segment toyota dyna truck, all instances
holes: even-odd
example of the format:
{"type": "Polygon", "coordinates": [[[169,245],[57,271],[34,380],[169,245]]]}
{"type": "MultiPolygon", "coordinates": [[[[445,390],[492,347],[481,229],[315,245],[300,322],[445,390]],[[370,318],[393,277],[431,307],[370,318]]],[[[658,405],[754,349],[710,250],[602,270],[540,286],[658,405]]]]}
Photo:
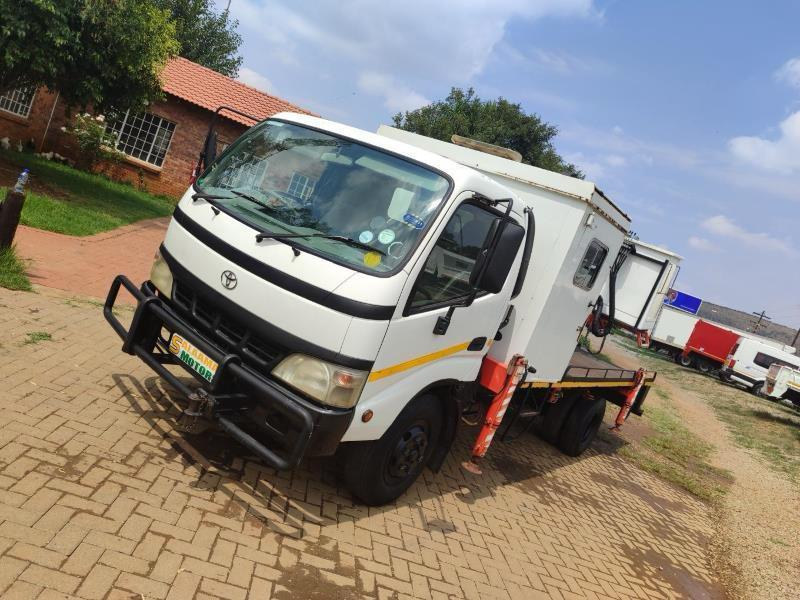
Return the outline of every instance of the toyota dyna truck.
{"type": "Polygon", "coordinates": [[[481,425],[470,465],[476,466],[503,421],[501,436],[530,426],[569,455],[578,455],[591,443],[601,424],[607,401],[619,405],[618,425],[632,412],[638,414],[655,374],[621,369],[585,354],[574,354],[576,341],[614,267],[630,223],[628,217],[592,184],[514,161],[506,150],[464,139],[459,146],[384,127],[376,134],[309,116],[283,112],[252,127],[215,159],[211,150],[202,173],[178,204],[147,281],[137,286],[122,274],[114,280],[106,301],[105,316],[123,340],[123,351],[140,358],[187,399],[178,429],[196,433],[211,422],[272,467],[291,470],[303,457],[335,455],[346,487],[364,504],[386,504],[402,494],[426,466],[436,470],[442,465],[462,421],[481,425]],[[129,323],[122,323],[112,310],[123,287],[138,303],[129,323]]]}

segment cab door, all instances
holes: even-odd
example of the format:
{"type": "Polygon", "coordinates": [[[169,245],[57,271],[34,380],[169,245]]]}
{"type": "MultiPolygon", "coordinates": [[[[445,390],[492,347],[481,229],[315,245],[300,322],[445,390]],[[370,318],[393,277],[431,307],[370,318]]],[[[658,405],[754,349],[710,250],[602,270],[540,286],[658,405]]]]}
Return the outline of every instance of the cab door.
{"type": "MultiPolygon", "coordinates": [[[[472,292],[471,279],[480,254],[497,218],[505,214],[472,197],[471,193],[462,195],[462,201],[452,209],[421,257],[411,269],[411,274],[401,296],[397,311],[389,326],[359,403],[359,410],[373,409],[377,418],[365,427],[356,427],[364,434],[373,427],[377,432],[398,413],[409,400],[431,385],[443,381],[473,381],[477,378],[481,363],[505,315],[520,264],[521,244],[502,289],[497,293],[480,292],[469,306],[457,306],[452,312],[449,324],[443,332],[441,319],[446,317],[452,306],[462,303],[472,292]]],[[[522,219],[512,211],[508,217],[520,225],[522,219]]],[[[360,435],[356,438],[352,427],[347,439],[368,439],[360,435]]]]}

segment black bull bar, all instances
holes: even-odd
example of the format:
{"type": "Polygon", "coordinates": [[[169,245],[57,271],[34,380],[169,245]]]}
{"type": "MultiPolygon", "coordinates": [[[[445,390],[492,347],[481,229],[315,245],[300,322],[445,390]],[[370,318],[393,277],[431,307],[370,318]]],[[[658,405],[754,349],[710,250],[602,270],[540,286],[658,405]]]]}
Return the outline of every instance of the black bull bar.
{"type": "Polygon", "coordinates": [[[205,391],[199,394],[207,409],[206,413],[226,432],[269,464],[278,469],[290,469],[297,465],[309,447],[315,427],[312,413],[306,406],[307,402],[244,365],[238,355],[224,353],[176,314],[155,292],[146,282],[138,289],[125,275],[118,275],[113,281],[104,306],[104,316],[123,341],[122,351],[139,358],[178,391],[192,400],[198,399],[198,393],[167,369],[165,365],[180,365],[197,378],[202,384],[205,391]],[[289,436],[267,422],[259,423],[271,439],[277,439],[283,451],[276,451],[264,445],[226,416],[242,412],[241,408],[230,408],[223,405],[244,397],[256,401],[256,407],[279,413],[293,435],[289,436]],[[165,341],[160,335],[162,328],[178,334],[218,364],[218,368],[209,382],[165,348],[165,341]],[[122,286],[138,301],[130,326],[128,330],[112,311],[122,286]],[[234,384],[237,390],[247,390],[247,394],[227,392],[234,384]]]}

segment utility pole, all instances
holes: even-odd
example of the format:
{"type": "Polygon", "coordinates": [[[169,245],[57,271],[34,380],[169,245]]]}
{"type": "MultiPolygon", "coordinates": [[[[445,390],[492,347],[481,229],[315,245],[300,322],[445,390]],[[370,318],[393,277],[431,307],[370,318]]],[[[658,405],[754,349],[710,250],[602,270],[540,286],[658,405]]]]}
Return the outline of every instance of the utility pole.
{"type": "Polygon", "coordinates": [[[796,346],[797,340],[798,342],[798,337],[800,337],[800,328],[798,328],[797,332],[796,332],[793,340],[791,344],[792,346],[796,346]]]}
{"type": "Polygon", "coordinates": [[[758,320],[756,322],[753,326],[752,332],[755,333],[757,332],[760,325],[764,319],[771,320],[771,317],[766,316],[766,312],[767,311],[763,310],[759,313],[753,312],[752,315],[758,316],[758,320]]]}

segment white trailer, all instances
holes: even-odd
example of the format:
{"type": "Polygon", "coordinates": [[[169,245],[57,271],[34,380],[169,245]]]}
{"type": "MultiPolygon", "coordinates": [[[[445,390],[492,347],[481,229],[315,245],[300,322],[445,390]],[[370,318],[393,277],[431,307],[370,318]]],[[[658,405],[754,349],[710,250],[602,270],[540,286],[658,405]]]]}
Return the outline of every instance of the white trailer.
{"type": "Polygon", "coordinates": [[[674,356],[679,355],[683,350],[696,324],[700,319],[695,315],[668,305],[664,305],[651,334],[651,348],[658,350],[664,350],[674,356]]]}
{"type": "MultiPolygon", "coordinates": [[[[661,312],[664,302],[678,275],[682,257],[666,249],[634,239],[628,239],[627,242],[632,250],[621,267],[616,280],[615,307],[614,322],[618,325],[633,332],[636,336],[638,344],[646,346],[661,312]]],[[[608,298],[608,283],[604,288],[604,296],[608,298]]]]}
{"type": "Polygon", "coordinates": [[[800,407],[800,370],[784,365],[775,363],[770,366],[767,374],[763,390],[767,397],[778,400],[781,399],[790,401],[796,406],[800,407]]]}
{"type": "Polygon", "coordinates": [[[638,414],[654,375],[621,369],[573,354],[577,337],[623,243],[630,219],[593,185],[490,154],[386,128],[378,135],[313,117],[284,112],[253,127],[214,160],[213,144],[206,144],[207,169],[180,200],[148,281],[138,287],[121,274],[115,279],[106,301],[105,316],[124,341],[123,351],[139,357],[190,400],[180,423],[189,432],[208,420],[276,468],[292,468],[305,456],[337,455],[346,486],[366,504],[385,504],[403,493],[425,466],[438,470],[450,448],[462,417],[475,406],[486,406],[486,416],[472,454],[482,456],[510,403],[515,417],[530,417],[545,437],[567,453],[577,455],[591,443],[602,421],[606,400],[622,406],[618,423],[631,411],[638,414]],[[129,326],[121,323],[112,310],[122,286],[139,302],[129,326]]]}

